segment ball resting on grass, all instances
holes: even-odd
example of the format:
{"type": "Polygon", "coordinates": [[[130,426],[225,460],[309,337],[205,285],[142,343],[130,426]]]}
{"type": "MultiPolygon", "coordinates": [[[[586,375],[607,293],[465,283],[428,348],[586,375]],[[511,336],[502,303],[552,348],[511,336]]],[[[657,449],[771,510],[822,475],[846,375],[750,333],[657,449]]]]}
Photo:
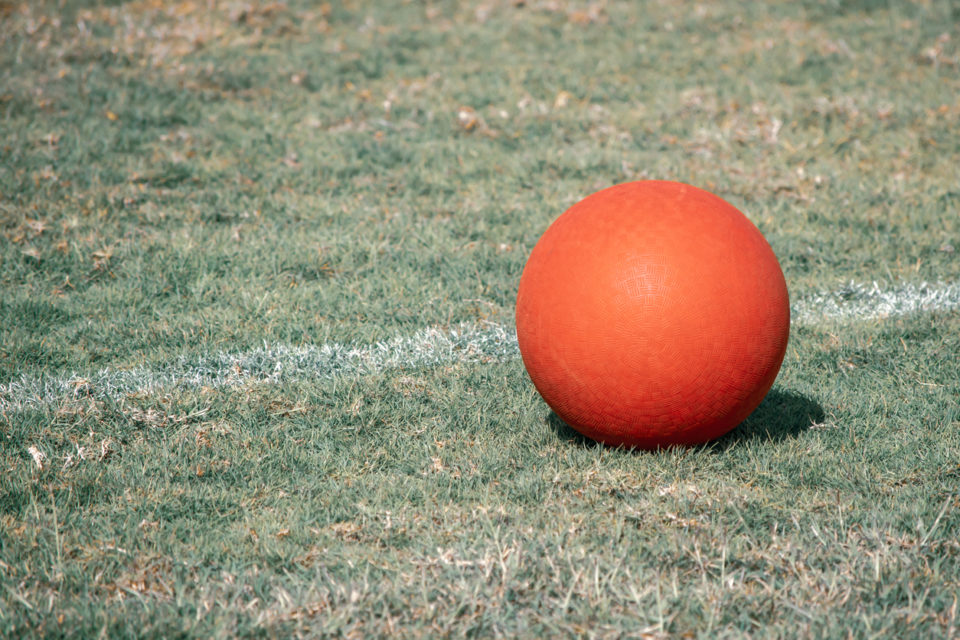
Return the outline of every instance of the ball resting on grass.
{"type": "Polygon", "coordinates": [[[772,385],[787,349],[790,313],[787,287],[777,259],[760,231],[737,209],[719,197],[690,185],[666,181],[641,181],[614,186],[591,195],[571,207],[550,226],[533,249],[521,276],[516,308],[517,339],[525,367],[540,394],[561,419],[587,437],[611,445],[649,449],[706,442],[729,432],[756,408],[772,385]]]}

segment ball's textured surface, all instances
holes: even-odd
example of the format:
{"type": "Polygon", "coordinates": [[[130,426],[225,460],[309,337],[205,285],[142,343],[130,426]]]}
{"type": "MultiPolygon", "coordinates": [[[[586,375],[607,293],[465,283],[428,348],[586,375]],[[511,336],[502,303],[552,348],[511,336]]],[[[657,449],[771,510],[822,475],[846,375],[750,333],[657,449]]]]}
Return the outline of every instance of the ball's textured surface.
{"type": "Polygon", "coordinates": [[[642,181],[618,185],[598,192],[573,205],[550,226],[533,249],[521,276],[516,308],[517,333],[523,361],[539,393],[563,421],[588,437],[608,444],[649,449],[706,442],[732,430],[757,407],[773,383],[785,354],[789,331],[789,305],[787,287],[777,259],[760,231],[736,208],[715,195],[686,184],[664,181],[642,181]]]}

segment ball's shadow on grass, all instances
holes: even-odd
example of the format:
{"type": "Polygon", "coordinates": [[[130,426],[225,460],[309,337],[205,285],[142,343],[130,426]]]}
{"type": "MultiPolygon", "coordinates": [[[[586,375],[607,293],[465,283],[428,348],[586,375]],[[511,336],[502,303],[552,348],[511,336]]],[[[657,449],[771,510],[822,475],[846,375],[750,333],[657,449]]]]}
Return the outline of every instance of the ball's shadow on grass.
{"type": "Polygon", "coordinates": [[[709,445],[715,452],[721,452],[745,442],[754,441],[777,442],[799,436],[814,424],[823,422],[825,413],[821,405],[812,398],[797,392],[774,389],[770,391],[754,412],[743,422],[730,432],[709,445]]]}
{"type": "MultiPolygon", "coordinates": [[[[755,411],[742,423],[729,433],[715,441],[704,446],[716,452],[721,452],[745,442],[756,441],[776,442],[799,436],[814,424],[824,421],[825,415],[822,406],[810,397],[793,391],[775,390],[770,391],[755,411]]],[[[584,436],[569,426],[552,410],[547,419],[548,424],[560,440],[570,445],[588,448],[603,446],[584,436]]]]}
{"type": "Polygon", "coordinates": [[[548,415],[546,420],[549,427],[553,430],[560,441],[565,444],[583,448],[594,448],[602,446],[599,442],[593,440],[583,435],[565,423],[555,412],[551,410],[548,415]]]}

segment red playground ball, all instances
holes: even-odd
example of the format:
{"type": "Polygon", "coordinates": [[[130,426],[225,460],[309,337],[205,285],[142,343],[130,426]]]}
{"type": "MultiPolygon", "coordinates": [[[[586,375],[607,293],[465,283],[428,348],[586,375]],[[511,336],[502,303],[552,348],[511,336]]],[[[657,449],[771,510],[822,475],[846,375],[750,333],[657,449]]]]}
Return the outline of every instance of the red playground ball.
{"type": "Polygon", "coordinates": [[[785,354],[789,333],[789,300],[784,276],[774,253],[759,230],[741,212],[718,196],[690,185],[667,181],[639,181],[606,188],[573,205],[548,228],[532,251],[521,276],[516,307],[517,334],[524,365],[543,399],[564,422],[589,438],[611,445],[647,449],[704,443],[725,434],[744,420],[759,404],[774,382],[785,354]]]}

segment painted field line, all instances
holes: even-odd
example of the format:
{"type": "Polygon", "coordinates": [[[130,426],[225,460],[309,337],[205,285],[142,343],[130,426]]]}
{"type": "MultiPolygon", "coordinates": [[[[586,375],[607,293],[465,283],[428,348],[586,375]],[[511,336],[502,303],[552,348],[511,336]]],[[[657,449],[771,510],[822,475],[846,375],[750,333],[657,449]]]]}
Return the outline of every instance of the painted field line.
{"type": "Polygon", "coordinates": [[[851,282],[837,290],[816,292],[799,297],[791,303],[792,318],[795,323],[814,324],[826,320],[867,320],[908,315],[916,313],[960,309],[960,282],[949,283],[939,282],[935,283],[903,284],[885,289],[877,283],[861,283],[851,282]]]}
{"type": "MultiPolygon", "coordinates": [[[[419,368],[457,362],[487,362],[507,360],[518,355],[517,339],[513,329],[492,323],[468,323],[446,328],[428,328],[409,335],[367,345],[328,343],[316,346],[267,345],[245,352],[232,353],[226,352],[190,357],[182,356],[168,363],[152,367],[141,366],[125,370],[105,369],[86,375],[24,377],[0,386],[0,414],[30,407],[57,405],[72,399],[87,397],[116,399],[130,393],[148,393],[182,389],[233,387],[250,384],[290,382],[361,376],[386,370],[419,368]]],[[[815,324],[827,321],[867,320],[930,311],[960,309],[960,283],[907,284],[885,289],[876,284],[851,283],[837,290],[818,292],[798,297],[791,306],[794,323],[815,324]]]]}
{"type": "Polygon", "coordinates": [[[127,394],[159,392],[168,390],[230,387],[261,383],[277,383],[360,376],[392,369],[413,369],[455,362],[491,362],[515,357],[519,353],[515,332],[495,323],[466,323],[448,328],[427,328],[409,336],[399,336],[369,345],[353,345],[338,343],[297,347],[282,344],[268,345],[244,352],[232,353],[224,352],[196,357],[181,356],[172,362],[152,367],[142,366],[124,370],[106,368],[92,374],[61,377],[25,377],[0,386],[0,414],[33,406],[55,405],[69,400],[91,396],[98,398],[119,398],[127,394]]]}

